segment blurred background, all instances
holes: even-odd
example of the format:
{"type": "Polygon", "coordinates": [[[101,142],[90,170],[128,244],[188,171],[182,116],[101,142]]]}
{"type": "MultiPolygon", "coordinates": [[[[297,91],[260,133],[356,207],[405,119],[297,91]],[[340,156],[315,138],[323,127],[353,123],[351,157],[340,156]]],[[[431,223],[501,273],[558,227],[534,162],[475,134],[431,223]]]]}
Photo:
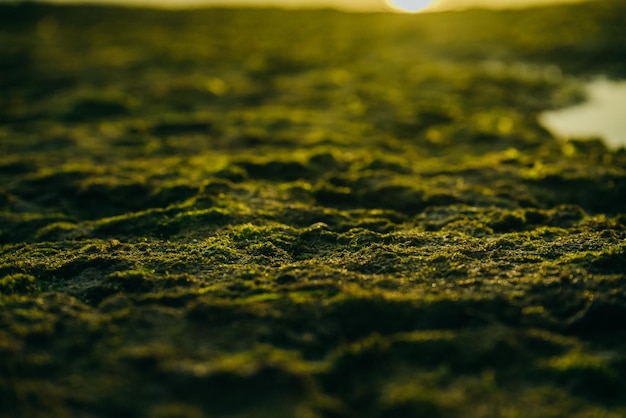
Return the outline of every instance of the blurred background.
{"type": "Polygon", "coordinates": [[[374,11],[401,11],[402,7],[428,5],[423,11],[431,11],[454,10],[476,7],[497,8],[518,8],[546,4],[579,2],[583,0],[431,0],[303,0],[48,0],[57,3],[110,3],[144,6],[154,6],[170,8],[182,8],[214,5],[218,6],[238,6],[300,8],[332,8],[351,11],[369,12],[374,11]]]}

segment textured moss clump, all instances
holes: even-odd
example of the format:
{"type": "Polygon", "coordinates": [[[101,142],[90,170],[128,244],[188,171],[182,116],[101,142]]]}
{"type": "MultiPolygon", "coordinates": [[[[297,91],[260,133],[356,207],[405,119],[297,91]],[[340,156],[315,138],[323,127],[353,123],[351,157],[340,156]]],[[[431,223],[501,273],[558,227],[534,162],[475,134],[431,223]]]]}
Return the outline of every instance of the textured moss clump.
{"type": "Polygon", "coordinates": [[[626,417],[626,336],[623,323],[626,316],[626,151],[609,149],[600,140],[556,138],[537,122],[539,113],[581,101],[581,78],[594,75],[626,76],[625,3],[606,0],[514,11],[471,11],[422,15],[352,14],[329,11],[214,9],[174,12],[106,7],[7,4],[0,6],[0,299],[0,418],[27,417],[299,417],[626,417]]]}

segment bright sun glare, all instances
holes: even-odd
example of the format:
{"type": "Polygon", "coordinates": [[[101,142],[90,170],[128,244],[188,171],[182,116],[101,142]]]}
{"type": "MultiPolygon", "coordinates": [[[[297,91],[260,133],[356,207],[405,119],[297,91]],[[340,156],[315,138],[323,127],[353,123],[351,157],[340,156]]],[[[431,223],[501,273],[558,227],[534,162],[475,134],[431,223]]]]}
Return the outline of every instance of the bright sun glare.
{"type": "Polygon", "coordinates": [[[387,0],[387,3],[393,8],[407,12],[417,12],[422,10],[428,6],[431,2],[431,0],[387,0]]]}

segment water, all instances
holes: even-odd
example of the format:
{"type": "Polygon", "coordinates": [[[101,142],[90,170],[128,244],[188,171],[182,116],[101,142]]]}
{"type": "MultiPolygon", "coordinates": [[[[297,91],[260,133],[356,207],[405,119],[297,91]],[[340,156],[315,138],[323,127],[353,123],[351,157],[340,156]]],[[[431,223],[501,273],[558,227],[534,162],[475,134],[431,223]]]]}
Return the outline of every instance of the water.
{"type": "Polygon", "coordinates": [[[581,104],[560,110],[545,112],[540,119],[542,124],[554,134],[562,137],[571,138],[601,137],[609,147],[614,148],[626,147],[626,81],[612,81],[605,79],[595,79],[587,84],[585,88],[588,100],[581,104]]]}

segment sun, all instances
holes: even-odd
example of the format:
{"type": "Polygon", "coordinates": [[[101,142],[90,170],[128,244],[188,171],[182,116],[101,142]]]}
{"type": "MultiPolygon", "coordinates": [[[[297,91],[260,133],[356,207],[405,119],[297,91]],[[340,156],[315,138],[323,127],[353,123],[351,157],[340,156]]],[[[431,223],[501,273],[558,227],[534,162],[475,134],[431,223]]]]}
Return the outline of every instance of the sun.
{"type": "Polygon", "coordinates": [[[392,8],[406,12],[415,13],[413,12],[418,12],[426,8],[431,2],[431,0],[386,0],[387,2],[392,8]]]}

